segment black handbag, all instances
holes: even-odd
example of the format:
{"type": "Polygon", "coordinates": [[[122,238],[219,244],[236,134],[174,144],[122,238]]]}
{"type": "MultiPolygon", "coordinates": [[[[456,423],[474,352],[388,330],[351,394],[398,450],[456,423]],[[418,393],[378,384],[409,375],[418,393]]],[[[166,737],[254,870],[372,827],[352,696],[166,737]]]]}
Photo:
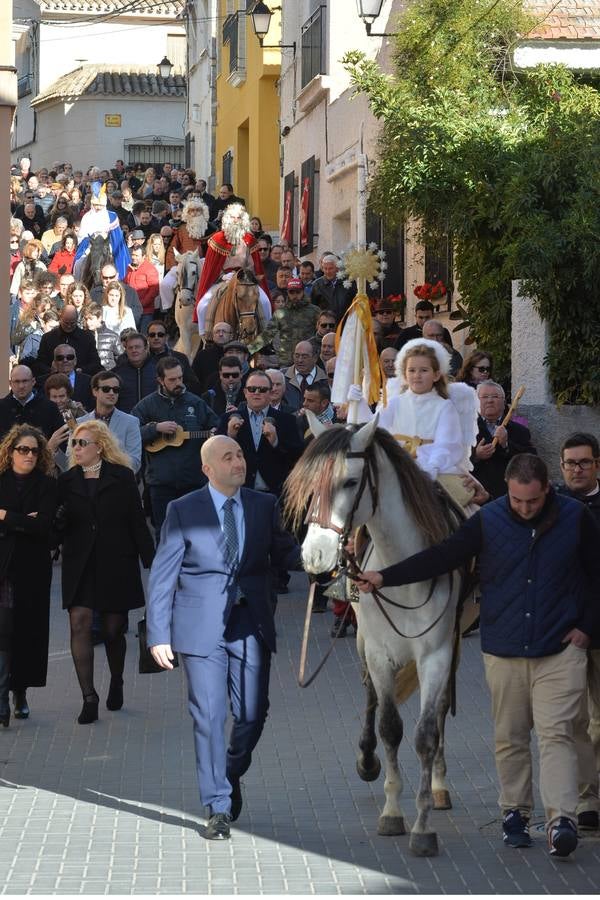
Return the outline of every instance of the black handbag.
{"type": "MultiPolygon", "coordinates": [[[[160,666],[154,659],[147,645],[147,633],[146,620],[144,616],[138,623],[139,661],[138,668],[139,674],[149,674],[167,671],[160,666]]],[[[178,654],[174,652],[174,657],[172,664],[174,668],[179,666],[178,654]]]]}

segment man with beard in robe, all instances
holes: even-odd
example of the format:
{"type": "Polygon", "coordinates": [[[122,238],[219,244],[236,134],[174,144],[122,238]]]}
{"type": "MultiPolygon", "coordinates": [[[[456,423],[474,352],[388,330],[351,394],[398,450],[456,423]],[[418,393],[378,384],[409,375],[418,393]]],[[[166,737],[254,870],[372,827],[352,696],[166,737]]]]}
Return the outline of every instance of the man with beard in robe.
{"type": "Polygon", "coordinates": [[[200,259],[204,256],[205,239],[209,215],[208,206],[197,196],[193,196],[183,204],[182,223],[176,230],[167,250],[165,261],[165,275],[160,286],[161,308],[165,310],[172,307],[174,300],[174,292],[177,280],[177,267],[178,261],[174,251],[180,254],[190,251],[197,251],[200,259]]]}

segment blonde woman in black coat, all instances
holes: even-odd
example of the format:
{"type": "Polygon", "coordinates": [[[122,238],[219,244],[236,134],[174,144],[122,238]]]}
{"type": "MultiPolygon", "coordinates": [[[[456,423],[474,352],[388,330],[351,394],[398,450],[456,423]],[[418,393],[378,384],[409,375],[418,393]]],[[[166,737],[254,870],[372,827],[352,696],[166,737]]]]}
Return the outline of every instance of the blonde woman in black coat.
{"type": "Polygon", "coordinates": [[[129,458],[120,448],[114,437],[103,422],[90,420],[77,426],[71,437],[71,468],[59,477],[59,506],[62,522],[62,587],[63,607],[69,611],[72,655],[84,702],[78,720],[79,724],[89,724],[98,718],[99,699],[94,687],[94,649],[92,635],[93,612],[100,614],[111,679],[106,705],[109,710],[119,710],[123,704],[123,676],[126,648],[124,629],[128,610],[144,606],[144,596],[139,565],[139,558],[146,568],[150,567],[154,552],[153,541],[147,526],[129,458]]]}
{"type": "Polygon", "coordinates": [[[55,467],[43,433],[33,426],[23,424],[13,426],[0,443],[0,723],[6,728],[10,719],[9,686],[13,692],[16,718],[27,718],[29,714],[26,693],[28,686],[45,686],[48,658],[50,593],[52,570],[50,547],[50,531],[56,507],[57,483],[49,474],[55,467]]]}

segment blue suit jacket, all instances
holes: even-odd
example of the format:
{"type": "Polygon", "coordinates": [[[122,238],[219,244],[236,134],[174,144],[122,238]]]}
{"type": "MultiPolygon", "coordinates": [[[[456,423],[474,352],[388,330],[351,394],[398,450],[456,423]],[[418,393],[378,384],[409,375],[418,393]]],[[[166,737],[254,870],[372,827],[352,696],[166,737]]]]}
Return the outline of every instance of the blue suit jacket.
{"type": "Polygon", "coordinates": [[[270,563],[279,568],[301,568],[300,549],[293,537],[281,527],[276,497],[242,487],[241,494],[245,520],[245,540],[236,576],[232,573],[225,556],[225,541],[208,486],[169,503],[161,537],[150,575],[147,608],[147,645],[170,644],[174,650],[191,655],[209,656],[223,637],[239,585],[241,593],[245,598],[257,633],[271,651],[275,651],[276,642],[273,614],[270,602],[270,563]]]}

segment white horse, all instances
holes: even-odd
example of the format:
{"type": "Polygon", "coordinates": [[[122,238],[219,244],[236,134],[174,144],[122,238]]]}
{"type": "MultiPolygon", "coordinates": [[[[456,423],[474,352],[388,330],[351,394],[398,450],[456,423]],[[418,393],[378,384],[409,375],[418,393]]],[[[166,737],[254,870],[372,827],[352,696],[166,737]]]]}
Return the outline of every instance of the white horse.
{"type": "MultiPolygon", "coordinates": [[[[405,822],[400,800],[403,785],[397,757],[404,726],[397,709],[396,679],[403,666],[416,667],[420,689],[420,713],[415,732],[415,747],[421,763],[421,776],[416,801],[418,815],[411,832],[410,849],[417,856],[437,855],[437,834],[429,830],[429,810],[452,807],[445,779],[444,724],[450,701],[450,678],[453,659],[455,624],[460,580],[455,573],[430,582],[383,589],[380,596],[362,595],[358,607],[358,650],[366,668],[367,709],[356,768],[362,780],[376,780],[382,767],[376,755],[375,714],[379,706],[379,732],[386,753],[385,804],[378,823],[379,835],[405,834],[405,822]]],[[[364,524],[373,543],[362,566],[375,571],[400,561],[449,535],[456,525],[430,479],[388,433],[377,428],[377,417],[354,433],[341,426],[321,427],[317,438],[311,443],[289,477],[286,487],[286,509],[295,526],[301,522],[309,499],[308,529],[302,548],[305,570],[314,574],[333,572],[340,564],[347,537],[364,524]]]]}
{"type": "Polygon", "coordinates": [[[199,257],[198,251],[188,251],[182,254],[174,250],[177,261],[177,282],[174,315],[176,323],[179,329],[179,337],[173,349],[184,353],[192,363],[200,339],[193,318],[196,299],[196,292],[204,259],[199,257]]]}

